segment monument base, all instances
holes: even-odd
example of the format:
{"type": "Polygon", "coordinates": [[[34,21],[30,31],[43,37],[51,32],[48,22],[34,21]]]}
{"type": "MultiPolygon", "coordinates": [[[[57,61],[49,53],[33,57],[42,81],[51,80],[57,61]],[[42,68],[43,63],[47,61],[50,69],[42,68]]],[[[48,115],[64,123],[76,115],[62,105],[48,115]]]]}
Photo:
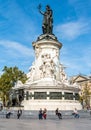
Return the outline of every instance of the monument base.
{"type": "Polygon", "coordinates": [[[48,110],[56,110],[58,108],[61,110],[74,110],[74,108],[78,108],[76,109],[81,110],[82,108],[81,103],[80,105],[79,101],[66,100],[67,101],[63,100],[65,101],[58,101],[60,100],[54,101],[56,100],[49,101],[45,100],[41,101],[42,100],[33,101],[35,100],[31,101],[32,100],[28,101],[30,100],[26,101],[23,101],[23,104],[26,104],[24,106],[24,110],[40,110],[40,108],[44,109],[45,108],[48,110]]]}
{"type": "Polygon", "coordinates": [[[48,110],[56,110],[54,109],[59,108],[61,110],[74,110],[74,108],[78,108],[76,109],[81,110],[82,108],[81,103],[79,101],[79,93],[78,95],[79,88],[73,85],[71,85],[68,83],[63,83],[59,81],[54,80],[51,78],[45,78],[43,79],[42,79],[38,81],[34,82],[29,86],[29,83],[28,85],[27,83],[28,87],[27,86],[25,90],[24,94],[25,92],[25,97],[22,103],[23,107],[24,105],[24,110],[39,110],[40,108],[44,109],[45,108],[48,110]]]}
{"type": "Polygon", "coordinates": [[[28,80],[24,83],[26,84],[16,84],[16,87],[13,88],[18,89],[19,88],[23,89],[24,93],[23,95],[24,99],[21,105],[25,106],[24,107],[24,110],[39,110],[40,108],[44,109],[45,108],[48,110],[54,110],[57,108],[59,108],[61,110],[72,110],[76,107],[78,110],[82,109],[81,105],[79,101],[79,92],[80,90],[78,85],[76,84],[72,84],[70,83],[64,70],[64,67],[61,63],[60,65],[59,56],[59,50],[61,49],[62,45],[63,44],[59,42],[55,36],[56,35],[44,34],[39,36],[36,42],[33,42],[33,47],[35,51],[35,60],[31,67],[30,67],[28,75],[27,73],[28,80]]]}

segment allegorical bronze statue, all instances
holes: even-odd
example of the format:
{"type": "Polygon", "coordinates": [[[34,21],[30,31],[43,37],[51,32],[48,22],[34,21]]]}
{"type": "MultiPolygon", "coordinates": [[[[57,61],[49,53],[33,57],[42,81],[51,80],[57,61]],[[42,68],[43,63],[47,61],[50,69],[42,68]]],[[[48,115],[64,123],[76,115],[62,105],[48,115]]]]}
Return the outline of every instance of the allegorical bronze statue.
{"type": "Polygon", "coordinates": [[[46,7],[46,11],[45,12],[41,11],[41,5],[39,5],[38,8],[40,13],[44,16],[43,21],[42,28],[43,34],[52,34],[53,28],[53,19],[52,14],[53,16],[53,12],[48,4],[46,7]]]}

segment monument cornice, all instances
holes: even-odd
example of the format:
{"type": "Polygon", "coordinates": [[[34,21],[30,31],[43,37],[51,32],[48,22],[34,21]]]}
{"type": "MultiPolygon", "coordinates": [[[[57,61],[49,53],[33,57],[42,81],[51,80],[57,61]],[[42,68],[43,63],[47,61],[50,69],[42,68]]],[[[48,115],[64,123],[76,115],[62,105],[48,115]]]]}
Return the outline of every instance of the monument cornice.
{"type": "Polygon", "coordinates": [[[62,47],[62,43],[60,42],[56,39],[55,38],[54,35],[47,35],[51,37],[49,39],[44,37],[43,35],[39,37],[41,37],[43,36],[43,38],[38,38],[37,41],[32,43],[34,49],[35,48],[37,44],[37,46],[40,45],[38,46],[43,45],[47,45],[47,47],[50,43],[51,47],[52,45],[55,46],[56,46],[60,49],[62,47]],[[53,36],[54,38],[52,38],[53,36]]]}
{"type": "Polygon", "coordinates": [[[81,90],[78,88],[77,88],[73,87],[75,88],[66,86],[65,87],[61,86],[31,86],[25,89],[28,90],[32,90],[30,89],[34,90],[38,90],[36,89],[41,90],[42,89],[43,90],[47,89],[47,90],[51,89],[51,90],[55,89],[56,90],[62,90],[60,91],[64,90],[62,91],[67,90],[72,91],[70,90],[74,91],[78,91],[77,92],[81,90]]]}

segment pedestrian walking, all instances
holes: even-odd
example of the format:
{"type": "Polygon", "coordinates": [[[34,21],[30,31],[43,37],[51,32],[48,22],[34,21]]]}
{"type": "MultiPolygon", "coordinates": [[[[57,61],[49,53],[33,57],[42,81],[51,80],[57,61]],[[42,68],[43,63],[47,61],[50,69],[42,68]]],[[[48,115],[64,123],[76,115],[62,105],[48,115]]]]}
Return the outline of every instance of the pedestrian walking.
{"type": "Polygon", "coordinates": [[[22,110],[20,108],[17,112],[17,119],[21,119],[20,118],[22,114],[22,110]]]}

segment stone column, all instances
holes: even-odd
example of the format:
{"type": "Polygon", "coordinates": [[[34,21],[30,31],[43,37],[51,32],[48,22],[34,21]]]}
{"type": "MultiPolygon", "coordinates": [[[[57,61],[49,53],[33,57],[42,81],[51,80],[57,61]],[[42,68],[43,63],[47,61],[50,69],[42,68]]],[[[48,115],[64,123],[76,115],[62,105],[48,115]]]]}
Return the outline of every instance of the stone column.
{"type": "Polygon", "coordinates": [[[64,91],[62,91],[62,100],[64,100],[63,94],[64,96],[64,91]]]}
{"type": "MultiPolygon", "coordinates": [[[[49,95],[49,91],[47,91],[47,96],[48,94],[49,95]]],[[[49,100],[49,96],[47,98],[47,100],[49,100]]]]}

